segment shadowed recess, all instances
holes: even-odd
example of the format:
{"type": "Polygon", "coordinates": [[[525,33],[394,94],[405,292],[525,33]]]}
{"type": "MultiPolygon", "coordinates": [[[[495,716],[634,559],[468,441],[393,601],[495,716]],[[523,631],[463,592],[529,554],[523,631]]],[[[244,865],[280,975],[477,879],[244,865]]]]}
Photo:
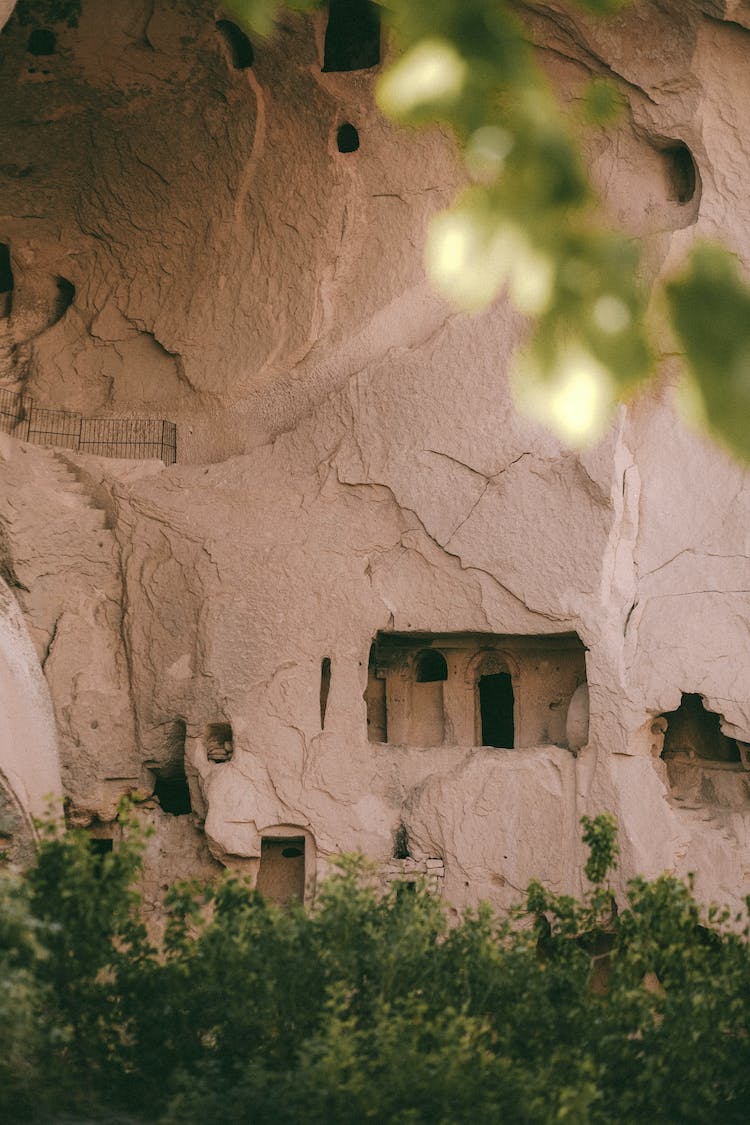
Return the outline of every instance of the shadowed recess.
{"type": "Polygon", "coordinates": [[[441,652],[434,650],[427,650],[418,656],[416,664],[416,683],[427,683],[447,680],[447,661],[441,652]]]}
{"type": "Polygon", "coordinates": [[[325,726],[325,719],[330,688],[331,680],[331,657],[324,657],[321,662],[320,704],[320,719],[321,731],[325,726]]]}
{"type": "Polygon", "coordinates": [[[337,135],[337,143],[338,151],[342,153],[349,153],[357,151],[360,145],[359,136],[358,132],[355,126],[348,122],[343,124],[338,128],[337,135]]]}
{"type": "Polygon", "coordinates": [[[663,150],[663,155],[667,165],[667,170],[669,198],[681,204],[689,203],[695,195],[698,181],[697,169],[689,148],[682,141],[663,150]]]}
{"type": "Polygon", "coordinates": [[[701,695],[692,693],[684,693],[678,709],[664,714],[667,724],[662,755],[666,760],[675,756],[721,762],[740,763],[740,756],[736,741],[722,733],[720,725],[720,716],[706,709],[701,695]]]}
{"type": "Polygon", "coordinates": [[[154,781],[154,794],[164,812],[176,816],[188,814],[192,811],[190,793],[184,765],[185,756],[186,724],[183,719],[177,719],[169,727],[165,742],[165,762],[153,771],[154,781]]]}
{"type": "Polygon", "coordinates": [[[514,701],[511,677],[506,671],[493,674],[483,675],[479,678],[478,686],[481,721],[481,745],[502,748],[514,748],[514,701]]]}
{"type": "Polygon", "coordinates": [[[217,763],[221,763],[231,760],[234,750],[232,725],[226,722],[215,722],[206,728],[205,737],[206,749],[208,760],[217,763]]]}
{"type": "Polygon", "coordinates": [[[154,790],[154,795],[165,813],[176,816],[185,815],[192,811],[189,787],[183,768],[179,772],[167,773],[156,771],[156,780],[154,790]]]}
{"type": "Polygon", "coordinates": [[[75,287],[73,283],[63,277],[57,276],[56,283],[58,292],[55,307],[53,324],[60,320],[72,303],[75,297],[75,287]]]}
{"type": "Polygon", "coordinates": [[[380,14],[378,6],[368,0],[330,0],[328,21],[325,39],[323,72],[344,72],[370,68],[380,63],[380,14]]]}
{"type": "Polygon", "coordinates": [[[9,246],[4,243],[0,243],[0,293],[7,293],[12,291],[14,287],[14,280],[10,260],[10,255],[9,246]]]}
{"type": "Polygon", "coordinates": [[[254,53],[251,41],[245,33],[234,23],[225,19],[218,19],[215,24],[229,50],[232,66],[236,69],[246,69],[252,67],[254,60],[254,53]]]}
{"type": "Polygon", "coordinates": [[[29,54],[37,57],[50,56],[55,52],[56,46],[56,34],[51,30],[42,28],[38,28],[31,31],[27,45],[27,50],[29,54]]]}

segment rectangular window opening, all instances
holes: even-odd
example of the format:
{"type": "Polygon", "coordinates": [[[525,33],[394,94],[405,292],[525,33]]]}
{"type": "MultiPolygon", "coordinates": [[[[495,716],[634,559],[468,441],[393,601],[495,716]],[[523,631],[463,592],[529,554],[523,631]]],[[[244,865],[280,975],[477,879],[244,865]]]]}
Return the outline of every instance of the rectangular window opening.
{"type": "Polygon", "coordinates": [[[514,748],[514,699],[511,675],[505,671],[493,674],[484,675],[479,678],[478,684],[481,724],[481,745],[502,748],[514,748]]]}

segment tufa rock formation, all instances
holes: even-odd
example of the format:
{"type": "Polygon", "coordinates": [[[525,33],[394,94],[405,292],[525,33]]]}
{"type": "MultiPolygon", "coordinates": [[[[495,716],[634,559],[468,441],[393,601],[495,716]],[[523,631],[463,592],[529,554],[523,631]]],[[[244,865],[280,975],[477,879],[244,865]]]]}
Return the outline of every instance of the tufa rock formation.
{"type": "MultiPolygon", "coordinates": [[[[332,855],[359,848],[382,865],[384,880],[425,874],[456,909],[484,898],[506,907],[535,875],[558,891],[581,888],[580,815],[608,809],[618,816],[623,854],[619,875],[698,872],[698,894],[735,905],[748,890],[750,855],[750,479],[746,470],[680,423],[672,404],[673,366],[665,359],[656,389],[627,408],[599,446],[577,455],[513,409],[505,373],[524,323],[504,301],[479,316],[457,315],[431,291],[420,264],[425,225],[462,184],[450,136],[395,129],[375,109],[372,41],[351,70],[326,56],[326,16],[284,16],[274,41],[253,43],[210,3],[84,0],[79,26],[28,27],[11,17],[0,37],[0,378],[5,391],[32,395],[36,406],[110,418],[166,417],[178,423],[178,465],[106,459],[4,439],[0,453],[2,711],[0,831],[22,852],[30,846],[29,815],[62,786],[74,818],[101,840],[116,838],[115,805],[125,792],[149,796],[142,814],[156,826],[145,873],[148,903],[157,911],[161,886],[182,874],[211,874],[222,863],[253,873],[270,897],[312,894],[332,855]]],[[[609,219],[645,239],[648,282],[664,277],[698,235],[724,239],[750,262],[748,3],[640,1],[606,23],[587,21],[554,2],[525,5],[531,35],[562,97],[573,99],[591,73],[613,75],[629,106],[616,127],[586,136],[585,152],[609,219]]]]}

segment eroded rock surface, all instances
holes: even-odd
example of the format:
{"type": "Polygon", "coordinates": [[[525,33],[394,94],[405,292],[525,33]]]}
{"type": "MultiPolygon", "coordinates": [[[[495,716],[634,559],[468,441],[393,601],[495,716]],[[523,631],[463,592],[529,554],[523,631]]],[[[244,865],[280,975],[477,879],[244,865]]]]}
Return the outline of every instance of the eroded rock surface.
{"type": "MultiPolygon", "coordinates": [[[[439,869],[444,895],[457,909],[483,898],[508,906],[534,875],[558,890],[577,891],[583,877],[578,818],[608,808],[620,819],[621,874],[698,871],[700,895],[736,904],[746,892],[750,865],[750,796],[742,757],[688,790],[669,773],[660,718],[696,694],[738,745],[750,742],[748,473],[679,422],[670,397],[674,370],[665,360],[659,389],[628,407],[598,447],[576,455],[514,409],[504,373],[524,326],[504,301],[476,318],[457,315],[430,292],[420,261],[425,224],[461,182],[449,137],[395,129],[381,119],[372,101],[376,70],[321,73],[325,17],[286,17],[277,39],[239,55],[210,5],[86,0],[79,29],[59,29],[56,51],[39,67],[26,50],[28,32],[11,21],[0,39],[0,243],[8,246],[14,288],[0,311],[0,365],[6,387],[30,389],[40,404],[114,416],[162,413],[179,421],[178,466],[110,461],[7,443],[0,465],[3,572],[24,614],[54,702],[65,787],[81,820],[110,822],[121,793],[151,793],[160,778],[180,784],[190,812],[150,812],[158,831],[147,875],[150,903],[169,876],[215,870],[212,855],[278,889],[277,862],[305,860],[300,884],[310,894],[334,853],[361,849],[392,872],[439,869]],[[442,733],[434,745],[411,744],[368,737],[368,709],[379,690],[370,650],[377,634],[414,635],[414,653],[461,633],[474,645],[459,679],[451,664],[402,698],[464,708],[463,721],[419,726],[442,733]],[[513,708],[538,706],[539,745],[484,745],[480,676],[511,677],[513,708]],[[536,669],[560,689],[526,698],[509,637],[537,637],[536,669]],[[585,645],[585,671],[562,674],[553,661],[563,635],[585,645]],[[359,148],[340,152],[337,131],[347,122],[357,129],[359,148]],[[579,693],[573,723],[566,708],[586,682],[589,736],[579,693]],[[72,286],[65,309],[53,301],[61,277],[72,286]]],[[[722,236],[750,263],[745,5],[639,3],[607,23],[586,22],[553,3],[527,5],[530,28],[553,80],[571,98],[592,73],[613,73],[631,109],[615,128],[584,143],[607,215],[646,240],[645,273],[654,282],[674,266],[697,235],[722,236]]]]}

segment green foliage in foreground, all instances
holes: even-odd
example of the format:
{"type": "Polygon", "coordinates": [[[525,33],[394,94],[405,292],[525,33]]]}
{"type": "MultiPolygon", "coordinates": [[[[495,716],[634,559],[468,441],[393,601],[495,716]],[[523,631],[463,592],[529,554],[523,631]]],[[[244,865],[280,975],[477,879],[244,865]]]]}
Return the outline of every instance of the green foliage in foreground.
{"type": "Polygon", "coordinates": [[[745,1122],[750,1101],[750,964],[747,933],[729,931],[725,914],[703,918],[689,888],[669,876],[630,882],[628,908],[616,914],[606,880],[616,850],[614,820],[606,815],[583,823],[593,889],[580,901],[530,885],[525,904],[510,918],[499,922],[485,906],[449,929],[442,905],[422,889],[377,894],[363,860],[349,857],[322,888],[315,910],[282,912],[266,904],[242,882],[228,878],[211,891],[184,885],[170,891],[171,917],[163,953],[150,947],[138,917],[138,897],[132,890],[141,850],[137,827],[128,820],[123,845],[108,857],[93,856],[85,832],[45,832],[36,866],[24,880],[8,874],[0,881],[0,1121],[51,1121],[65,1111],[106,1123],[122,1112],[141,1122],[180,1123],[405,1123],[592,1122],[745,1122]]]}

